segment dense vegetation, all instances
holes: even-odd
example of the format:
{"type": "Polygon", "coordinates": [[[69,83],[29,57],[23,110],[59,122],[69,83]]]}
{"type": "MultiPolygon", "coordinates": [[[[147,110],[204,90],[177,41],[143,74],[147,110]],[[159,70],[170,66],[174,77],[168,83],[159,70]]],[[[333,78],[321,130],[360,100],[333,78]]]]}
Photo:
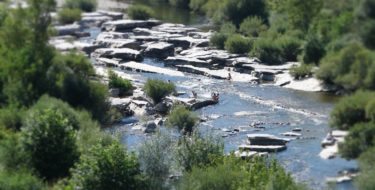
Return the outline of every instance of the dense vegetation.
{"type": "Polygon", "coordinates": [[[148,79],[144,86],[144,90],[147,96],[151,98],[155,102],[153,103],[158,103],[162,101],[162,99],[174,92],[175,92],[175,86],[173,83],[167,82],[161,80],[155,79],[148,79]]]}
{"type": "Polygon", "coordinates": [[[127,9],[127,13],[130,18],[136,20],[146,20],[152,17],[153,13],[152,9],[146,6],[140,5],[132,5],[127,9]]]}

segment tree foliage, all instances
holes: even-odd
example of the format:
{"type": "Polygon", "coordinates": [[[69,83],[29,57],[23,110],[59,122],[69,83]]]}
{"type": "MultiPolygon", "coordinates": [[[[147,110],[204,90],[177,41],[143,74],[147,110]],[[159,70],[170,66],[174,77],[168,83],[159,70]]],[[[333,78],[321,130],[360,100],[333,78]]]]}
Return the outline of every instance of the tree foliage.
{"type": "Polygon", "coordinates": [[[192,112],[182,105],[178,105],[173,108],[168,116],[168,118],[166,124],[167,126],[171,127],[175,127],[184,134],[190,134],[194,131],[194,127],[195,127],[198,121],[198,117],[192,112]]]}

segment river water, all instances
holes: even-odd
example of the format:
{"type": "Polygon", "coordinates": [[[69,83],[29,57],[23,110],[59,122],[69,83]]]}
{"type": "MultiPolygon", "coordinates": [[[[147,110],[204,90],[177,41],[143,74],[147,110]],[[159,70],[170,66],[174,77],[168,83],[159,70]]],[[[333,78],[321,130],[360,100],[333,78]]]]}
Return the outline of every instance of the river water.
{"type": "MultiPolygon", "coordinates": [[[[289,142],[287,151],[272,155],[300,182],[306,183],[311,189],[328,189],[325,178],[337,176],[339,171],[357,167],[356,161],[349,161],[339,158],[328,160],[321,159],[318,154],[321,150],[320,142],[330,130],[328,125],[329,115],[337,98],[321,93],[302,92],[269,85],[253,85],[246,83],[232,82],[208,78],[203,76],[187,74],[183,77],[172,77],[158,74],[140,73],[135,73],[124,71],[139,81],[144,81],[150,78],[154,78],[174,81],[179,91],[191,92],[193,90],[197,92],[199,97],[210,98],[211,92],[216,91],[220,93],[220,103],[214,106],[206,107],[196,112],[201,116],[207,118],[206,122],[200,124],[199,128],[203,130],[209,130],[220,136],[225,134],[222,129],[242,129],[237,134],[223,138],[226,152],[237,150],[238,146],[246,142],[246,134],[253,133],[265,133],[279,135],[279,133],[288,132],[297,127],[302,129],[303,138],[289,142]],[[256,131],[248,125],[255,122],[264,122],[265,129],[261,131],[256,131]]],[[[193,14],[185,10],[173,9],[161,4],[151,4],[156,13],[157,18],[167,22],[182,23],[195,26],[206,26],[207,21],[204,17],[193,14]]],[[[130,130],[133,122],[143,118],[124,118],[123,123],[113,127],[112,132],[116,133],[129,148],[136,151],[142,141],[149,137],[143,134],[135,133],[130,130]]],[[[164,62],[145,58],[144,63],[164,68],[164,62]]],[[[332,189],[348,190],[354,188],[351,182],[337,185],[332,189]]],[[[99,30],[91,30],[93,37],[98,34],[99,30]]],[[[142,4],[151,5],[146,1],[136,1],[142,4]]]]}

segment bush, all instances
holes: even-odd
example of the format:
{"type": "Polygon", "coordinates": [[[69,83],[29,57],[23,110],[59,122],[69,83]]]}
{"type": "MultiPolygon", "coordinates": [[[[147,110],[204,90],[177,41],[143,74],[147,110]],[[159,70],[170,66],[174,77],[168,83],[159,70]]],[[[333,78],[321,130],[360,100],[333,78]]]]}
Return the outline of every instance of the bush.
{"type": "Polygon", "coordinates": [[[71,24],[75,22],[76,21],[80,21],[81,19],[81,11],[80,9],[76,9],[64,8],[58,12],[58,19],[61,24],[71,24]]]}
{"type": "Polygon", "coordinates": [[[160,102],[164,98],[175,91],[175,86],[173,83],[165,82],[164,81],[155,79],[156,80],[150,79],[148,79],[144,86],[144,90],[147,96],[153,99],[154,103],[156,104],[160,102]]]}
{"type": "Polygon", "coordinates": [[[325,53],[325,48],[323,43],[315,36],[309,36],[303,48],[303,62],[307,64],[313,63],[315,64],[319,64],[320,61],[324,56],[326,52],[325,53]]]}
{"type": "Polygon", "coordinates": [[[345,142],[339,146],[340,154],[341,154],[343,158],[351,159],[355,159],[375,145],[375,124],[374,122],[371,122],[367,123],[359,123],[352,126],[349,132],[349,135],[345,137],[345,142]]]}
{"type": "Polygon", "coordinates": [[[360,91],[354,94],[354,95],[342,98],[336,105],[331,113],[331,126],[334,127],[344,130],[348,130],[354,125],[357,123],[370,121],[369,120],[371,119],[366,117],[366,107],[370,102],[373,96],[374,97],[375,97],[375,93],[373,92],[368,92],[360,91]]]}
{"type": "Polygon", "coordinates": [[[358,89],[374,89],[373,81],[375,81],[375,69],[374,65],[375,59],[375,55],[370,51],[365,48],[359,44],[350,44],[338,53],[331,53],[326,56],[322,61],[321,66],[317,74],[318,77],[327,83],[335,84],[345,89],[350,91],[354,91],[358,89]]]}
{"type": "Polygon", "coordinates": [[[300,78],[310,77],[312,74],[312,66],[310,65],[304,64],[300,64],[302,65],[296,66],[294,65],[290,70],[290,74],[296,79],[302,79],[300,78]]]}
{"type": "Polygon", "coordinates": [[[161,132],[153,136],[149,139],[143,142],[139,150],[139,158],[142,170],[150,180],[150,185],[155,189],[162,189],[164,181],[168,178],[173,167],[174,167],[172,163],[174,162],[175,157],[173,154],[175,146],[175,141],[169,133],[161,132]],[[168,154],[165,153],[168,152],[168,154]]]}
{"type": "Polygon", "coordinates": [[[136,20],[146,20],[152,17],[153,13],[152,9],[146,6],[140,5],[133,5],[129,7],[127,11],[129,17],[136,20]]]}
{"type": "Polygon", "coordinates": [[[225,49],[229,52],[231,53],[242,54],[248,53],[251,50],[252,46],[252,40],[244,37],[240,35],[232,35],[226,40],[225,45],[225,49]]]}
{"type": "Polygon", "coordinates": [[[293,37],[287,36],[282,36],[274,43],[277,43],[280,47],[282,51],[284,61],[297,61],[297,58],[298,56],[301,52],[301,47],[302,43],[301,40],[298,39],[293,37]]]}
{"type": "Polygon", "coordinates": [[[4,170],[11,171],[19,170],[28,167],[30,158],[29,157],[25,152],[22,147],[20,141],[20,137],[19,133],[15,133],[7,130],[0,127],[0,165],[4,170]]]}
{"type": "Polygon", "coordinates": [[[180,168],[185,171],[190,171],[194,167],[205,167],[213,163],[215,159],[224,155],[224,145],[222,141],[218,138],[214,138],[213,136],[203,136],[196,132],[190,137],[185,136],[180,139],[177,147],[176,152],[175,158],[180,168]]]}
{"type": "Polygon", "coordinates": [[[68,176],[69,170],[79,158],[78,148],[76,144],[74,126],[74,121],[69,120],[69,118],[65,117],[62,111],[55,109],[38,109],[30,111],[26,119],[21,135],[21,143],[23,148],[29,157],[31,162],[31,166],[44,178],[48,180],[55,179],[68,176]]]}
{"type": "Polygon", "coordinates": [[[97,3],[96,0],[66,0],[64,5],[62,6],[64,7],[72,9],[79,9],[85,12],[91,12],[95,11],[97,3]]]}
{"type": "Polygon", "coordinates": [[[247,18],[241,23],[240,28],[240,32],[245,35],[254,37],[258,37],[260,33],[261,33],[267,30],[267,27],[262,19],[262,18],[256,16],[254,17],[249,17],[247,18]]]}
{"type": "Polygon", "coordinates": [[[178,105],[173,108],[168,116],[167,123],[165,124],[169,127],[175,127],[179,130],[184,134],[191,134],[193,131],[198,121],[198,117],[192,112],[181,105],[178,105]]]}
{"type": "Polygon", "coordinates": [[[228,35],[223,33],[216,33],[218,32],[215,33],[211,36],[210,41],[211,46],[214,46],[219,49],[224,49],[225,45],[226,40],[227,42],[228,35]]]}
{"type": "Polygon", "coordinates": [[[81,54],[77,53],[68,53],[70,54],[56,56],[51,67],[47,70],[47,78],[50,83],[48,86],[48,94],[52,96],[63,100],[67,102],[72,106],[80,109],[84,108],[91,113],[93,117],[103,123],[108,122],[108,115],[109,105],[107,101],[108,91],[106,85],[99,83],[101,82],[92,81],[91,78],[95,73],[92,65],[88,59],[81,54]]]}
{"type": "Polygon", "coordinates": [[[214,12],[216,22],[222,23],[223,21],[227,21],[231,22],[237,26],[238,26],[242,23],[244,19],[250,16],[257,16],[263,19],[263,20],[267,20],[268,14],[266,8],[266,2],[263,0],[233,0],[229,1],[221,1],[221,3],[219,3],[215,1],[212,2],[216,4],[218,4],[214,6],[214,12]]]}
{"type": "Polygon", "coordinates": [[[229,22],[224,22],[226,23],[221,24],[220,29],[220,33],[223,33],[228,35],[235,34],[237,30],[237,28],[233,23],[229,22]]]}
{"type": "Polygon", "coordinates": [[[109,79],[109,88],[118,88],[120,91],[120,96],[128,95],[132,95],[133,87],[130,80],[127,80],[120,77],[113,71],[110,70],[108,73],[109,79]]]}
{"type": "Polygon", "coordinates": [[[240,189],[257,189],[261,190],[272,189],[284,189],[295,190],[302,189],[301,185],[297,184],[289,174],[278,164],[274,161],[270,163],[263,159],[245,160],[232,156],[228,156],[218,160],[216,164],[208,167],[194,167],[191,172],[185,174],[182,178],[179,185],[179,189],[185,190],[190,189],[202,190],[209,189],[225,190],[240,189]]]}
{"type": "Polygon", "coordinates": [[[284,63],[283,52],[280,46],[271,38],[262,38],[256,40],[250,53],[251,56],[259,58],[261,61],[267,64],[272,65],[278,65],[284,63]]]}
{"type": "Polygon", "coordinates": [[[10,129],[17,131],[21,128],[22,122],[22,117],[24,113],[24,110],[15,108],[13,107],[6,107],[8,108],[4,108],[0,109],[0,126],[4,126],[5,128],[10,129]]]}
{"type": "Polygon", "coordinates": [[[373,177],[375,174],[375,167],[374,169],[375,163],[375,148],[371,148],[371,149],[362,154],[359,159],[359,166],[361,173],[355,180],[355,183],[358,188],[358,189],[363,190],[371,189],[375,189],[375,180],[374,182],[373,177]]]}
{"type": "Polygon", "coordinates": [[[141,173],[137,159],[134,154],[128,154],[124,148],[120,143],[115,141],[111,144],[106,146],[102,145],[96,145],[95,147],[91,148],[88,154],[83,156],[72,172],[72,177],[71,182],[75,188],[85,190],[100,189],[98,190],[107,189],[119,190],[122,189],[140,189],[145,188],[144,178],[141,173]]]}
{"type": "Polygon", "coordinates": [[[189,8],[189,6],[190,0],[169,0],[169,3],[174,6],[182,8],[189,8]]]}
{"type": "Polygon", "coordinates": [[[2,190],[39,190],[46,189],[43,183],[39,178],[34,175],[29,171],[25,170],[19,170],[14,172],[0,171],[0,186],[2,190]]]}

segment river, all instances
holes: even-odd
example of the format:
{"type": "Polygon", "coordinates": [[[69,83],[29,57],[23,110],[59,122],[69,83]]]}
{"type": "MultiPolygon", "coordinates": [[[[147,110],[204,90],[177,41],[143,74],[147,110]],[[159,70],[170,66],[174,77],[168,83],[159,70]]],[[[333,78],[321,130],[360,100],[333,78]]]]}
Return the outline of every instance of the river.
{"type": "MultiPolygon", "coordinates": [[[[196,112],[203,117],[207,118],[207,122],[201,123],[199,127],[203,130],[210,130],[219,135],[224,135],[223,129],[230,129],[241,128],[240,132],[235,135],[224,138],[226,152],[235,151],[238,146],[246,142],[246,133],[266,133],[279,135],[279,133],[287,132],[297,127],[302,129],[303,138],[289,142],[287,151],[272,155],[300,182],[306,183],[311,189],[328,189],[325,178],[337,176],[339,171],[358,167],[357,163],[339,158],[328,160],[321,159],[318,154],[321,150],[320,142],[330,130],[328,125],[329,114],[338,98],[320,93],[303,92],[267,85],[254,85],[213,79],[202,76],[187,74],[183,77],[172,77],[164,75],[143,73],[132,73],[124,70],[138,80],[144,81],[148,78],[155,78],[174,81],[179,91],[191,92],[193,90],[197,92],[199,97],[210,97],[211,92],[216,91],[220,92],[220,104],[208,107],[196,112]],[[265,129],[261,131],[256,131],[248,125],[254,122],[264,122],[265,129]]],[[[157,18],[167,22],[181,23],[196,26],[207,26],[207,19],[199,15],[193,14],[185,10],[171,8],[161,3],[151,5],[155,11],[157,18]]],[[[120,135],[123,142],[132,150],[136,150],[142,141],[149,137],[143,134],[135,133],[130,130],[133,122],[142,118],[124,118],[123,123],[113,127],[112,132],[120,135]]],[[[144,63],[164,68],[164,62],[145,58],[144,63]]],[[[346,190],[355,189],[351,183],[344,183],[336,186],[332,189],[346,190]]],[[[99,30],[91,30],[94,37],[98,34],[99,30]]],[[[137,3],[149,5],[146,1],[137,1],[137,3]]],[[[109,1],[108,5],[117,3],[109,1]]],[[[125,7],[125,4],[120,4],[125,7]]]]}

